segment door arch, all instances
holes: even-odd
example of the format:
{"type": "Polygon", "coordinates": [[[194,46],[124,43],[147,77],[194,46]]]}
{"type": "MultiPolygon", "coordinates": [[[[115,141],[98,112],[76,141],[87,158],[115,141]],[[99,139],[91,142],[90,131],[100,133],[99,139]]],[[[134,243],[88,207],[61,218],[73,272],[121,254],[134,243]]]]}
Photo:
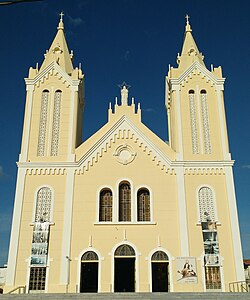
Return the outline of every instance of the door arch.
{"type": "Polygon", "coordinates": [[[151,259],[151,276],[152,280],[151,284],[152,288],[152,292],[168,292],[169,290],[170,283],[169,272],[169,260],[168,256],[165,252],[161,251],[157,251],[152,254],[151,259]]]}
{"type": "Polygon", "coordinates": [[[80,293],[97,293],[98,291],[98,263],[99,263],[98,259],[98,255],[93,251],[87,251],[82,255],[81,260],[80,282],[80,293]]]}
{"type": "Polygon", "coordinates": [[[134,250],[130,245],[124,244],[122,245],[121,245],[115,250],[114,255],[114,292],[135,292],[135,261],[136,255],[134,250]]]}

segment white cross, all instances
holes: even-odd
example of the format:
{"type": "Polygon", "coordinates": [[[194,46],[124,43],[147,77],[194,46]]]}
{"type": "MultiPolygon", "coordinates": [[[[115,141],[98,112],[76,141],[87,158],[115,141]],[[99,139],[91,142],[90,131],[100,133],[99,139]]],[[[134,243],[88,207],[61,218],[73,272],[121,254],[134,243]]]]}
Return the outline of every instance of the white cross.
{"type": "Polygon", "coordinates": [[[187,15],[185,17],[186,19],[186,23],[188,26],[189,22],[189,18],[191,18],[187,15]]]}
{"type": "Polygon", "coordinates": [[[60,15],[60,21],[64,21],[63,20],[64,13],[62,12],[58,15],[60,15]]]}

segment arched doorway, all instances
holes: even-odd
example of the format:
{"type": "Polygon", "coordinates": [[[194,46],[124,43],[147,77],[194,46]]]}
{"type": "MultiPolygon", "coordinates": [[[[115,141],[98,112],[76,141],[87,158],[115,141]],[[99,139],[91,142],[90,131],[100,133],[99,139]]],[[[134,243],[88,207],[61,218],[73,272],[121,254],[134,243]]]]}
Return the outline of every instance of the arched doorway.
{"type": "Polygon", "coordinates": [[[135,253],[134,249],[130,246],[126,244],[119,246],[116,250],[114,254],[114,292],[135,292],[135,253]]]}
{"type": "Polygon", "coordinates": [[[89,251],[84,253],[81,259],[81,272],[80,289],[80,293],[89,293],[93,292],[94,293],[98,292],[98,257],[96,253],[92,251],[89,251]]]}
{"type": "Polygon", "coordinates": [[[152,280],[152,292],[168,292],[169,290],[169,261],[168,257],[166,253],[162,251],[157,251],[152,255],[151,260],[152,280]]]}

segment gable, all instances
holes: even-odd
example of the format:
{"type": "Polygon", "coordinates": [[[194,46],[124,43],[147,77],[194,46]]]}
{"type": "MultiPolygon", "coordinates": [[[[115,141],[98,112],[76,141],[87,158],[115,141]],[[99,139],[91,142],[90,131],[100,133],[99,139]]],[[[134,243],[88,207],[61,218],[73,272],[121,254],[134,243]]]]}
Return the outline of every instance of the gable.
{"type": "Polygon", "coordinates": [[[106,152],[111,148],[112,144],[117,142],[117,140],[121,141],[113,154],[114,158],[115,159],[122,164],[127,164],[135,158],[136,154],[129,144],[136,143],[143,152],[147,154],[148,158],[155,163],[155,165],[159,167],[166,172],[172,172],[171,162],[175,160],[175,152],[164,142],[144,125],[142,123],[134,124],[127,116],[123,115],[120,119],[113,124],[108,123],[104,126],[85,142],[76,149],[77,171],[79,174],[89,170],[89,168],[95,164],[104,157],[106,152]],[[127,145],[126,141],[131,141],[127,145]]]}

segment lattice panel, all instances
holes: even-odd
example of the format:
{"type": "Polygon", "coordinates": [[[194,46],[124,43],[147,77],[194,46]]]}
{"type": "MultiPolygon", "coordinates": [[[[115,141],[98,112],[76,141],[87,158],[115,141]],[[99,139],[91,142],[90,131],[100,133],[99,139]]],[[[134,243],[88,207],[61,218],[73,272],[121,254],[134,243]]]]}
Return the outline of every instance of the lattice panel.
{"type": "Polygon", "coordinates": [[[213,194],[212,190],[208,187],[204,187],[199,190],[199,206],[200,220],[201,222],[205,222],[209,220],[214,221],[216,221],[215,207],[214,203],[213,194]]]}
{"type": "Polygon", "coordinates": [[[191,130],[192,140],[192,150],[193,154],[197,154],[199,153],[198,140],[197,121],[196,114],[195,98],[195,95],[193,94],[189,94],[190,113],[191,130]]]}
{"type": "Polygon", "coordinates": [[[206,93],[202,93],[201,96],[201,102],[202,114],[203,130],[204,144],[205,154],[210,154],[211,152],[211,148],[210,131],[209,125],[208,110],[207,99],[207,95],[206,93]]]}
{"type": "Polygon", "coordinates": [[[52,133],[51,152],[51,156],[57,156],[58,154],[59,140],[60,122],[61,104],[61,91],[56,91],[54,99],[54,105],[53,122],[52,133]]]}
{"type": "Polygon", "coordinates": [[[29,290],[45,290],[46,276],[46,267],[33,267],[31,268],[30,269],[29,287],[29,290]]]}
{"type": "Polygon", "coordinates": [[[44,156],[45,154],[46,133],[47,123],[48,102],[49,100],[49,92],[47,91],[43,91],[42,96],[41,106],[40,117],[39,129],[38,144],[37,155],[40,156],[44,156]]]}
{"type": "Polygon", "coordinates": [[[36,210],[35,217],[35,222],[50,222],[51,208],[52,197],[52,193],[50,189],[46,187],[39,189],[37,196],[36,210]]]}

